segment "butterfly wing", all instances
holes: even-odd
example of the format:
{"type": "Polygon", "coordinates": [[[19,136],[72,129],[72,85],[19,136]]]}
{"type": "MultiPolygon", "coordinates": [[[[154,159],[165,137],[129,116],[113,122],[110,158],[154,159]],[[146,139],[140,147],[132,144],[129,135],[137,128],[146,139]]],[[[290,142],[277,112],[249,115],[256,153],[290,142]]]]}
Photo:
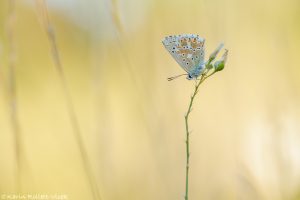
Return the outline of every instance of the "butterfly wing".
{"type": "Polygon", "coordinates": [[[204,46],[205,40],[197,35],[190,34],[186,34],[184,35],[180,35],[170,36],[166,37],[163,41],[163,43],[165,47],[181,67],[188,73],[190,73],[194,71],[200,64],[204,62],[204,46]]]}

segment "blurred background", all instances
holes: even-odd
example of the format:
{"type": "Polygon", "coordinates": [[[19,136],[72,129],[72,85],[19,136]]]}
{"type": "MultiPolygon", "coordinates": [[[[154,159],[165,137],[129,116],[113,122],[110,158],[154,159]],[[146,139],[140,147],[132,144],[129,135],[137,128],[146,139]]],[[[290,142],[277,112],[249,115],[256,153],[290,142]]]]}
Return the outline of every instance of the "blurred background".
{"type": "Polygon", "coordinates": [[[225,69],[213,76],[201,86],[190,120],[190,126],[193,132],[191,136],[190,185],[190,199],[221,200],[300,200],[300,192],[300,2],[296,0],[171,0],[47,0],[49,18],[56,36],[56,45],[64,75],[58,70],[53,51],[53,41],[47,35],[45,10],[33,0],[17,0],[11,8],[12,0],[0,0],[0,195],[19,194],[31,194],[66,195],[68,200],[97,199],[97,194],[104,200],[150,200],[184,199],[185,175],[185,136],[184,117],[195,83],[182,78],[168,83],[167,77],[179,74],[183,71],[162,45],[161,40],[168,35],[187,33],[197,34],[206,39],[206,58],[223,41],[230,54],[225,69]],[[75,129],[77,119],[79,127],[75,129]]]}

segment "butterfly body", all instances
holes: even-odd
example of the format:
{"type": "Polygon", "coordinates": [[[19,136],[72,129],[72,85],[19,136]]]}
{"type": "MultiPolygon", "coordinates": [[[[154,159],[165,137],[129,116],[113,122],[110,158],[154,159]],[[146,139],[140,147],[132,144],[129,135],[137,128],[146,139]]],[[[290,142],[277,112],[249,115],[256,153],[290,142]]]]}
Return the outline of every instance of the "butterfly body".
{"type": "Polygon", "coordinates": [[[197,79],[198,76],[204,71],[205,67],[205,63],[202,63],[196,66],[195,67],[191,72],[188,72],[187,77],[188,80],[197,79]]]}
{"type": "Polygon", "coordinates": [[[198,76],[202,74],[205,68],[204,53],[205,55],[205,45],[204,47],[205,40],[197,35],[191,34],[185,34],[183,35],[177,35],[165,37],[163,41],[162,42],[165,47],[172,56],[177,62],[187,73],[187,79],[189,80],[193,79],[197,79],[198,76]]]}

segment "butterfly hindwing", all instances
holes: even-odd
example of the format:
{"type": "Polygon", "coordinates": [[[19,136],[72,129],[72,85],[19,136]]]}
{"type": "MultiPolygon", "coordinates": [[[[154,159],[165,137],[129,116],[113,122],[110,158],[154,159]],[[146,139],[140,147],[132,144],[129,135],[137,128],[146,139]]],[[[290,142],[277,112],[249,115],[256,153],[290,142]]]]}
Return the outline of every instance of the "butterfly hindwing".
{"type": "Polygon", "coordinates": [[[197,35],[189,34],[185,34],[187,35],[182,35],[170,36],[166,37],[163,41],[163,43],[165,47],[177,62],[185,71],[189,73],[193,72],[200,64],[204,62],[204,44],[205,40],[197,35]]]}

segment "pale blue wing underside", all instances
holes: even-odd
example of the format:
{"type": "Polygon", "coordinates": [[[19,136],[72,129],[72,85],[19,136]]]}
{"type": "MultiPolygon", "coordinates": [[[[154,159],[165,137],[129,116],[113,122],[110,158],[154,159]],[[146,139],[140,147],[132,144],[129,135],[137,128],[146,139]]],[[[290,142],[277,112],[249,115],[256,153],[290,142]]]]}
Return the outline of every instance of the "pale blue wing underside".
{"type": "Polygon", "coordinates": [[[197,70],[200,70],[197,68],[201,67],[204,62],[205,50],[205,40],[197,35],[191,34],[184,34],[186,35],[181,35],[169,36],[167,37],[162,41],[165,47],[177,62],[187,73],[192,74],[197,70]]]}

